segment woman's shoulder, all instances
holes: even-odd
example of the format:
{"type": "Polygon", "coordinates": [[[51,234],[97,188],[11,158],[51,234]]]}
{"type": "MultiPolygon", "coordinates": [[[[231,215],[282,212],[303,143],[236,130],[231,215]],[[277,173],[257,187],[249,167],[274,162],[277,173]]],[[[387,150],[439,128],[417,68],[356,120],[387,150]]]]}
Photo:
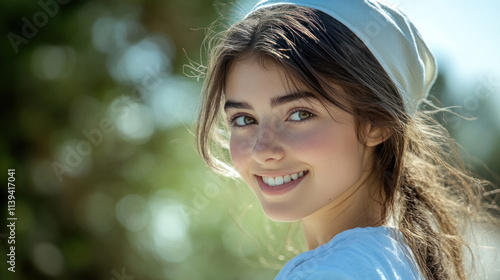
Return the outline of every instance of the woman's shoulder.
{"type": "Polygon", "coordinates": [[[383,227],[370,227],[366,228],[357,228],[345,231],[339,234],[329,242],[313,250],[302,253],[287,263],[275,280],[286,279],[313,279],[317,280],[328,279],[420,279],[411,258],[411,254],[407,248],[398,241],[400,233],[395,229],[383,227]]]}

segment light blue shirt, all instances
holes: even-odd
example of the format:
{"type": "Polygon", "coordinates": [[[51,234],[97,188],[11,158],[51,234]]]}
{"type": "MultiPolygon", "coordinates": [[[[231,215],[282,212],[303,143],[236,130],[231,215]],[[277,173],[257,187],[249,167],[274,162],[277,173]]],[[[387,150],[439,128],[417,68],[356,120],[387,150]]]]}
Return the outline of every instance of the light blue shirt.
{"type": "Polygon", "coordinates": [[[338,234],[329,242],[312,250],[303,253],[290,260],[283,268],[274,280],[356,280],[360,279],[395,280],[418,280],[423,279],[419,274],[408,248],[397,241],[396,234],[402,236],[399,231],[385,227],[368,227],[351,229],[338,234]]]}

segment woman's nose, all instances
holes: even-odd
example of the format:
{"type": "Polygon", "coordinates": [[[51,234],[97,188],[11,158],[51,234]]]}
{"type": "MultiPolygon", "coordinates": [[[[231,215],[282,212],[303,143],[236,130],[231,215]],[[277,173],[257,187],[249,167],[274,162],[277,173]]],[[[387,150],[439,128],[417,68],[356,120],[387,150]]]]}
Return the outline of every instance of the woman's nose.
{"type": "Polygon", "coordinates": [[[261,164],[268,163],[274,161],[278,161],[282,159],[284,155],[284,151],[281,142],[281,130],[283,129],[267,126],[263,127],[260,127],[252,150],[252,156],[254,160],[261,164]]]}

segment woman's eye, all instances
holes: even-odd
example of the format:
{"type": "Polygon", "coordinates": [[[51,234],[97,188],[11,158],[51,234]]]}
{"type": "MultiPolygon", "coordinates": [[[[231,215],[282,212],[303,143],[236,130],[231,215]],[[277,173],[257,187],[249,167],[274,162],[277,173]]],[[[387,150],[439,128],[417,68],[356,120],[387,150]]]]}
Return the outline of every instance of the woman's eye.
{"type": "Polygon", "coordinates": [[[307,111],[301,110],[298,111],[290,115],[290,120],[295,121],[302,121],[311,118],[313,115],[313,113],[307,111]]]}
{"type": "Polygon", "coordinates": [[[252,118],[248,116],[240,116],[233,118],[233,119],[231,123],[234,125],[239,126],[244,126],[249,125],[255,123],[255,120],[252,118]]]}

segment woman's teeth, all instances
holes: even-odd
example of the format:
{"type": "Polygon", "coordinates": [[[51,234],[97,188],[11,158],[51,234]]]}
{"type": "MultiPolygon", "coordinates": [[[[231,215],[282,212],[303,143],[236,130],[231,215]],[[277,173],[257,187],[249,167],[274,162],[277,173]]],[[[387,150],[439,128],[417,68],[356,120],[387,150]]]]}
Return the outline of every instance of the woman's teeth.
{"type": "Polygon", "coordinates": [[[300,172],[288,175],[275,177],[270,177],[262,176],[263,182],[270,186],[276,186],[281,185],[285,183],[287,183],[293,180],[296,180],[301,177],[305,175],[303,174],[307,174],[307,172],[302,171],[300,172]]]}

